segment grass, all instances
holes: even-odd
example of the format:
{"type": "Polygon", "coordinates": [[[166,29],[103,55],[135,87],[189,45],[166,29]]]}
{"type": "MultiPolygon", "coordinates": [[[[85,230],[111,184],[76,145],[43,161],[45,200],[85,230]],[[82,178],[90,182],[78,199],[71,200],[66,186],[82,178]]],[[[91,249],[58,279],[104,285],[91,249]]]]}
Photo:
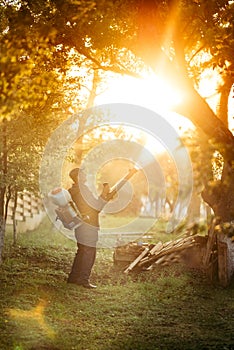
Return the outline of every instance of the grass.
{"type": "Polygon", "coordinates": [[[130,349],[134,350],[147,349],[234,349],[234,284],[227,289],[212,285],[200,272],[186,269],[180,265],[156,269],[138,274],[124,275],[113,263],[113,249],[99,249],[91,280],[99,286],[97,290],[88,290],[65,283],[75,252],[75,244],[53,229],[46,219],[37,230],[19,235],[17,246],[11,247],[11,232],[7,232],[4,256],[4,261],[0,269],[0,350],[89,350],[130,349]]]}

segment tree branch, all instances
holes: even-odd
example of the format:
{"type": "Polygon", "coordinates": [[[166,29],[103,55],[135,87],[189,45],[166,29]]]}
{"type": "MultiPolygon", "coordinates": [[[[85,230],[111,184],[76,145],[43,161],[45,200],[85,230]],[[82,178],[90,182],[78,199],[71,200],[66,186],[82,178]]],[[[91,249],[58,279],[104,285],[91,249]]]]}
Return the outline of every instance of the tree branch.
{"type": "Polygon", "coordinates": [[[189,65],[191,62],[197,54],[205,48],[205,45],[202,45],[192,56],[188,62],[189,65]]]}

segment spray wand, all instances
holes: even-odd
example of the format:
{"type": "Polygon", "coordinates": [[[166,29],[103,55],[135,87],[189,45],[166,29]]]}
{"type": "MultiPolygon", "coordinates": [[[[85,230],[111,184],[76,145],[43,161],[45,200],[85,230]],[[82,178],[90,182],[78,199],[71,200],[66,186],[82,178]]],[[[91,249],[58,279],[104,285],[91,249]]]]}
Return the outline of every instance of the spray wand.
{"type": "Polygon", "coordinates": [[[107,193],[110,200],[116,193],[118,191],[127,183],[130,178],[138,172],[138,169],[134,167],[135,168],[130,169],[128,173],[124,176],[114,185],[110,188],[108,183],[105,183],[103,184],[104,188],[104,192],[106,192],[106,195],[107,193]]]}

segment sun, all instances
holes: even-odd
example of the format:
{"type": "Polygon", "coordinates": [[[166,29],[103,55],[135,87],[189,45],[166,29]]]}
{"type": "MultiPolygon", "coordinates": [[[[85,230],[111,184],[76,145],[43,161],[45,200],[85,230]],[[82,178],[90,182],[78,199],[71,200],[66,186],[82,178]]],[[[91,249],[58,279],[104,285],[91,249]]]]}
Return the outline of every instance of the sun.
{"type": "Polygon", "coordinates": [[[96,103],[100,104],[111,103],[119,103],[117,102],[126,103],[137,104],[147,108],[160,111],[161,110],[169,110],[175,105],[181,102],[182,98],[179,93],[173,90],[162,81],[153,74],[150,75],[150,76],[142,78],[136,78],[128,76],[120,76],[112,78],[109,81],[107,90],[105,91],[96,98],[96,103]]]}
{"type": "Polygon", "coordinates": [[[138,105],[146,108],[158,113],[167,119],[170,124],[181,133],[189,128],[193,128],[192,123],[186,118],[174,112],[173,109],[179,104],[183,102],[183,97],[180,92],[175,90],[161,79],[157,77],[153,72],[151,74],[141,78],[136,78],[128,76],[115,76],[108,79],[108,85],[107,89],[96,97],[95,104],[98,105],[116,103],[124,103],[138,105]]]}

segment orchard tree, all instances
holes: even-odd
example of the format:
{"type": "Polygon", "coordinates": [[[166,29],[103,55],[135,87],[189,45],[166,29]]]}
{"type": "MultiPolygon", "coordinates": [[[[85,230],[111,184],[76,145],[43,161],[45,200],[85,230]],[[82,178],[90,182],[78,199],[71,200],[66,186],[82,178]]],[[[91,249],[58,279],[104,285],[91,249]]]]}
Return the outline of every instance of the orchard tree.
{"type": "MultiPolygon", "coordinates": [[[[205,142],[207,146],[212,143],[215,149],[222,155],[224,162],[222,178],[214,184],[204,182],[203,198],[207,201],[214,210],[215,214],[224,221],[233,219],[234,213],[233,202],[234,204],[233,177],[234,139],[223,117],[219,120],[220,112],[216,115],[203,97],[198,93],[197,86],[200,75],[206,67],[212,65],[224,80],[227,76],[230,82],[225,85],[227,95],[232,82],[233,12],[233,3],[225,0],[217,1],[198,0],[194,1],[180,0],[154,1],[156,0],[78,1],[40,0],[36,2],[28,0],[11,2],[6,0],[3,9],[7,19],[2,22],[2,33],[9,38],[12,33],[22,39],[23,47],[27,42],[25,33],[31,33],[31,47],[36,48],[35,58],[40,57],[42,63],[51,62],[47,56],[52,54],[54,62],[53,67],[61,71],[65,68],[65,63],[72,50],[94,64],[96,69],[138,76],[142,68],[149,67],[183,94],[183,102],[175,110],[190,119],[206,136],[205,142]],[[204,63],[204,54],[209,54],[209,59],[204,63]],[[43,46],[38,45],[43,37],[43,46]]],[[[15,100],[14,94],[4,101],[3,105],[4,109],[15,100]]],[[[17,63],[24,57],[27,64],[31,61],[26,59],[33,54],[20,55],[18,57],[17,63]]],[[[14,41],[4,42],[8,53],[7,45],[14,41]]]]}
{"type": "MultiPolygon", "coordinates": [[[[234,153],[234,138],[227,126],[212,109],[203,97],[198,93],[197,84],[199,77],[197,73],[199,67],[201,73],[204,69],[204,55],[209,54],[207,65],[212,64],[214,68],[219,68],[220,77],[225,80],[228,76],[229,82],[225,86],[228,94],[233,78],[232,71],[233,49],[233,2],[225,0],[218,1],[196,0],[172,0],[162,1],[148,0],[126,1],[122,0],[116,1],[46,1],[42,0],[37,2],[29,1],[19,2],[21,11],[26,19],[30,18],[30,26],[48,33],[48,41],[63,52],[73,49],[96,64],[100,69],[135,75],[139,74],[141,67],[149,67],[183,94],[183,102],[175,110],[190,119],[198,129],[201,129],[206,136],[207,148],[211,141],[216,150],[222,154],[224,161],[222,179],[214,184],[204,183],[203,198],[213,208],[215,215],[220,217],[223,221],[233,220],[234,214],[234,171],[233,167],[234,153]]],[[[225,107],[227,102],[222,102],[225,107]]]]}
{"type": "MultiPolygon", "coordinates": [[[[0,123],[1,141],[1,183],[0,194],[1,198],[0,219],[0,257],[2,251],[7,213],[7,207],[12,194],[17,199],[17,192],[26,189],[32,191],[38,191],[38,171],[41,155],[46,142],[55,127],[71,114],[79,112],[83,109],[91,107],[95,97],[99,77],[97,61],[93,60],[74,49],[73,45],[63,45],[63,37],[47,18],[52,18],[56,9],[52,2],[46,6],[44,1],[39,3],[17,1],[13,2],[6,1],[0,5],[0,35],[2,54],[0,61],[1,67],[0,123]],[[74,66],[78,73],[74,75],[74,66]],[[83,89],[87,90],[85,95],[83,89]]],[[[78,136],[82,135],[84,127],[87,122],[88,115],[83,114],[79,122],[78,136]]],[[[60,23],[63,17],[61,13],[56,13],[56,27],[60,23]]],[[[80,8],[75,20],[81,19],[84,13],[80,8]]],[[[84,8],[90,5],[86,3],[84,8]]]]}
{"type": "Polygon", "coordinates": [[[18,191],[27,190],[38,192],[38,169],[43,147],[52,131],[59,123],[59,114],[60,119],[64,118],[61,108],[68,109],[61,97],[64,93],[62,72],[66,61],[61,56],[58,64],[57,60],[60,55],[59,51],[54,47],[48,47],[48,38],[42,33],[34,28],[30,31],[28,27],[29,21],[25,17],[25,22],[22,26],[22,16],[18,2],[10,3],[0,4],[0,38],[1,50],[0,65],[1,69],[0,94],[0,171],[0,262],[2,258],[8,203],[13,195],[16,201],[18,191]]]}
{"type": "MultiPolygon", "coordinates": [[[[234,215],[233,201],[234,191],[234,171],[233,167],[234,151],[234,137],[225,124],[217,117],[212,109],[200,95],[196,89],[196,82],[193,75],[195,57],[199,54],[208,52],[211,56],[215,54],[214,43],[216,39],[220,41],[221,33],[226,37],[224,46],[233,42],[233,21],[227,21],[227,13],[233,13],[233,4],[227,1],[213,1],[209,2],[205,1],[152,1],[139,1],[137,8],[138,19],[135,23],[135,41],[133,47],[135,54],[140,56],[151,68],[180,90],[184,98],[181,106],[177,107],[177,111],[191,120],[197,128],[201,129],[206,136],[207,149],[210,142],[214,144],[215,149],[221,153],[225,163],[224,170],[221,180],[215,183],[205,183],[203,197],[213,209],[216,215],[224,221],[232,220],[234,215]],[[224,23],[223,14],[226,14],[224,23]],[[213,41],[209,40],[212,35],[213,41]]],[[[230,62],[230,55],[226,57],[223,50],[223,61],[229,68],[230,62]]],[[[219,51],[219,56],[221,58],[222,44],[219,51]]]]}

